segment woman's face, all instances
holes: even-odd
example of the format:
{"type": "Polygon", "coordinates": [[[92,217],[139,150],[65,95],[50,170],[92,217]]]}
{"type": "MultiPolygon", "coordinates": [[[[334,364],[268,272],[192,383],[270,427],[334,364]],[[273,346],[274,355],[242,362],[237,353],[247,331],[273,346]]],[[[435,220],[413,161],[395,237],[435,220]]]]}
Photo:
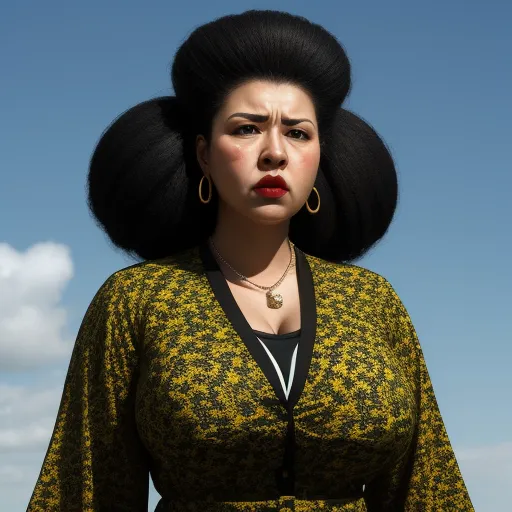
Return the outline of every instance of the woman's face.
{"type": "MultiPolygon", "coordinates": [[[[254,80],[238,87],[228,96],[223,106],[213,120],[211,140],[208,148],[203,136],[197,137],[197,156],[204,174],[210,176],[218,192],[221,212],[241,215],[261,224],[277,224],[288,220],[305,204],[314,184],[320,161],[320,149],[318,127],[314,106],[308,94],[295,85],[273,83],[266,81],[254,80]],[[266,183],[259,180],[264,179],[275,178],[266,183]]],[[[206,184],[202,192],[206,196],[207,189],[206,184]]]]}

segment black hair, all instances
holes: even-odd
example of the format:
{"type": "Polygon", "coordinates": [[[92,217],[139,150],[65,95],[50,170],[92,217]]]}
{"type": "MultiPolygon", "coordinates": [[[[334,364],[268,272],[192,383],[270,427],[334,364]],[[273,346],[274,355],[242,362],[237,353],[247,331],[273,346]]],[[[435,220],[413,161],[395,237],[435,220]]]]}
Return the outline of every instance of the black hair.
{"type": "Polygon", "coordinates": [[[91,158],[88,179],[88,205],[97,221],[116,246],[141,259],[158,259],[197,245],[214,231],[218,199],[215,194],[208,206],[199,202],[198,187],[202,173],[196,158],[195,137],[201,133],[209,142],[213,118],[230,91],[248,80],[261,79],[294,84],[304,89],[312,98],[318,120],[321,145],[320,167],[315,185],[321,197],[321,210],[313,216],[302,208],[290,221],[290,239],[305,252],[333,262],[352,261],[360,257],[385,235],[393,217],[397,201],[397,178],[393,160],[385,144],[370,125],[341,106],[351,87],[350,64],[342,45],[326,29],[302,17],[279,11],[251,10],[241,14],[225,16],[196,28],[176,52],[171,72],[175,95],[148,100],[129,109],[114,121],[102,135],[91,158]]]}

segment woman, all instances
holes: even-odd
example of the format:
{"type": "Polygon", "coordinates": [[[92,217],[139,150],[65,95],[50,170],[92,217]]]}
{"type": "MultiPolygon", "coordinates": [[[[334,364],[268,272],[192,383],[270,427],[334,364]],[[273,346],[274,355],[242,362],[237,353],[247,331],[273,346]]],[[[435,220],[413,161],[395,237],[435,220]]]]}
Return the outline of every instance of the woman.
{"type": "Polygon", "coordinates": [[[115,245],[145,260],[110,276],[95,296],[85,316],[74,349],[53,436],[28,510],[147,511],[149,472],[161,497],[157,511],[302,511],[473,510],[441,418],[415,331],[400,300],[384,277],[348,263],[363,254],[385,234],[396,208],[397,184],[392,158],[375,132],[359,118],[340,107],[350,90],[350,64],[339,42],[324,29],[290,13],[250,11],[201,26],[179,47],[171,71],[176,96],[151,100],[126,111],[103,135],[92,157],[88,184],[90,209],[115,245]]]}

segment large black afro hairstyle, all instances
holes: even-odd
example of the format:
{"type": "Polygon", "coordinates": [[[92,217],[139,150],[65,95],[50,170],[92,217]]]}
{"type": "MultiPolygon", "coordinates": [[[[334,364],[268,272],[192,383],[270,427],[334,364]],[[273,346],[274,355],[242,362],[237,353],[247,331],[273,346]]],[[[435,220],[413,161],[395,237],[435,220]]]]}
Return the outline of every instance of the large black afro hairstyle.
{"type": "Polygon", "coordinates": [[[278,11],[252,10],[241,14],[225,16],[196,28],[176,52],[171,73],[175,96],[161,97],[144,102],[129,109],[113,122],[100,139],[91,158],[88,180],[88,205],[97,221],[116,246],[141,259],[158,259],[197,245],[210,235],[215,228],[217,197],[206,206],[198,200],[198,185],[202,175],[195,153],[195,136],[202,134],[209,140],[213,118],[230,91],[250,79],[262,79],[295,84],[307,91],[313,100],[319,124],[321,147],[320,167],[315,185],[321,197],[321,210],[313,216],[304,208],[291,219],[290,238],[303,251],[327,260],[339,262],[358,259],[385,234],[393,218],[397,201],[397,176],[391,155],[373,128],[360,118],[342,107],[351,87],[350,64],[343,48],[334,36],[322,27],[301,17],[278,11]]]}

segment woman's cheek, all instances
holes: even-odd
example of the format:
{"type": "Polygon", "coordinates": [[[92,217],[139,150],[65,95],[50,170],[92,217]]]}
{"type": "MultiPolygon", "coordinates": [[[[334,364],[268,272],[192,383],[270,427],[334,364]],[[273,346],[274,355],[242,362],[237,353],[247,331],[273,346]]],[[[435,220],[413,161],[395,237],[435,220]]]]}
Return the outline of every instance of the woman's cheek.
{"type": "Polygon", "coordinates": [[[235,180],[241,183],[245,183],[248,179],[250,180],[254,171],[257,167],[258,157],[257,153],[253,148],[245,146],[242,144],[233,144],[226,150],[226,165],[230,170],[235,180]]]}
{"type": "Polygon", "coordinates": [[[320,160],[320,156],[318,151],[309,151],[302,154],[300,165],[302,170],[303,175],[307,176],[311,181],[311,183],[314,183],[318,169],[320,160]]]}
{"type": "Polygon", "coordinates": [[[219,140],[218,148],[222,161],[227,162],[231,162],[235,163],[243,159],[244,155],[243,149],[241,144],[236,143],[230,138],[226,137],[219,140]]]}
{"type": "Polygon", "coordinates": [[[222,180],[223,184],[231,187],[244,187],[246,181],[251,174],[251,170],[254,165],[250,166],[250,158],[249,151],[240,144],[228,143],[218,144],[218,151],[215,159],[218,179],[222,180]]]}

